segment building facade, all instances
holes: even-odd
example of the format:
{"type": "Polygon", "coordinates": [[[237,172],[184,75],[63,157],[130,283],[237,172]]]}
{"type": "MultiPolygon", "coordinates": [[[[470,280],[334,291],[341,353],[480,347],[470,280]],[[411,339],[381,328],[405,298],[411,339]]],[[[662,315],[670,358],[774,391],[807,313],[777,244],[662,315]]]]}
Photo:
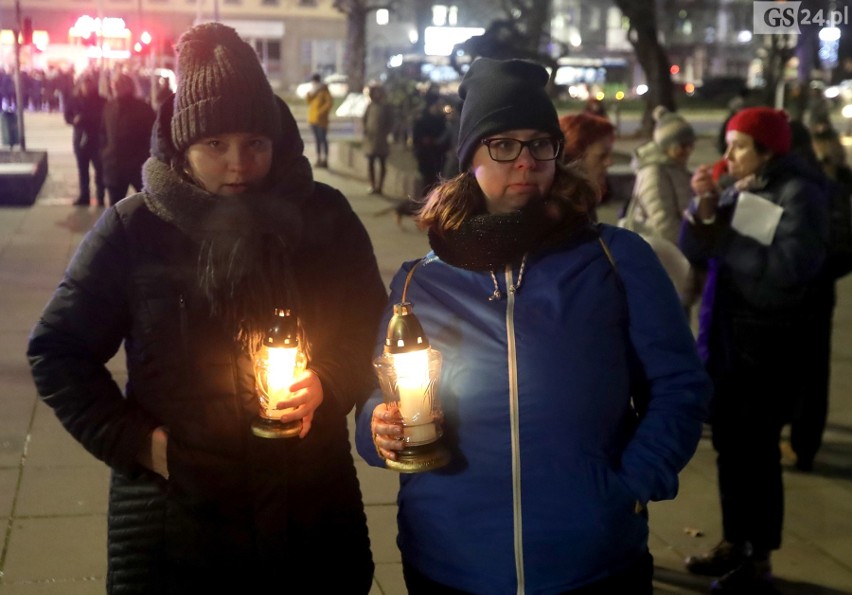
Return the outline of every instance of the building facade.
{"type": "MultiPolygon", "coordinates": [[[[33,46],[22,48],[21,56],[22,64],[41,68],[74,66],[79,70],[82,59],[94,64],[104,59],[110,65],[127,60],[168,68],[173,65],[172,47],[182,33],[196,23],[216,20],[235,28],[244,39],[254,45],[274,88],[286,91],[308,79],[313,72],[328,74],[343,71],[346,33],[345,16],[332,7],[332,0],[20,0],[22,18],[29,18],[36,33],[33,46]],[[144,39],[144,33],[151,35],[144,56],[139,55],[137,43],[144,39]]],[[[15,6],[11,0],[5,0],[0,6],[0,30],[8,30],[0,39],[0,66],[9,70],[14,59],[13,38],[8,31],[17,28],[15,6]]]]}

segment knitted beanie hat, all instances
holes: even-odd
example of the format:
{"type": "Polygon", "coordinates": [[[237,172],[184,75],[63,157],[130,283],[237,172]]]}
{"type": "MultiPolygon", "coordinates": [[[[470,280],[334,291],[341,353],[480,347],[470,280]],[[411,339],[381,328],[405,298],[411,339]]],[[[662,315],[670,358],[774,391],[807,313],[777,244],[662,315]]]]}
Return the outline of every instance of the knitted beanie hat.
{"type": "Polygon", "coordinates": [[[695,142],[696,136],[693,127],[680,115],[669,111],[663,106],[659,106],[652,112],[656,123],[653,132],[653,141],[664,151],[670,147],[677,145],[687,145],[695,142]]]}
{"type": "Polygon", "coordinates": [[[726,132],[737,131],[749,135],[758,143],[764,146],[775,155],[781,156],[786,154],[790,151],[792,143],[792,134],[787,114],[783,111],[767,107],[744,108],[732,116],[727,125],[726,132]]]}
{"type": "Polygon", "coordinates": [[[460,84],[459,95],[462,101],[458,147],[459,168],[462,172],[468,169],[481,139],[493,134],[515,129],[533,129],[552,134],[554,138],[562,138],[556,110],[544,88],[549,78],[547,71],[540,65],[530,61],[514,59],[502,61],[486,58],[479,58],[473,62],[460,84]]]}
{"type": "Polygon", "coordinates": [[[275,139],[280,129],[280,116],[273,92],[253,48],[239,37],[234,29],[218,23],[205,23],[194,27],[183,34],[177,44],[177,85],[174,114],[171,123],[171,135],[175,147],[180,153],[199,139],[214,135],[237,132],[261,133],[275,139]]]}

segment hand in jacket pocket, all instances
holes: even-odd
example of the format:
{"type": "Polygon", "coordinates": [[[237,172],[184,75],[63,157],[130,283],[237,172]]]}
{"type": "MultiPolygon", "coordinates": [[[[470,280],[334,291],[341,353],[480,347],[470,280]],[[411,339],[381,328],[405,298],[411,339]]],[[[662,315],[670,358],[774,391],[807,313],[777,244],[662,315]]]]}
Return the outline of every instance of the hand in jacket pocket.
{"type": "Polygon", "coordinates": [[[164,426],[159,426],[151,433],[147,447],[143,449],[138,458],[139,462],[147,468],[168,480],[169,476],[167,455],[168,437],[168,429],[164,426]]]}

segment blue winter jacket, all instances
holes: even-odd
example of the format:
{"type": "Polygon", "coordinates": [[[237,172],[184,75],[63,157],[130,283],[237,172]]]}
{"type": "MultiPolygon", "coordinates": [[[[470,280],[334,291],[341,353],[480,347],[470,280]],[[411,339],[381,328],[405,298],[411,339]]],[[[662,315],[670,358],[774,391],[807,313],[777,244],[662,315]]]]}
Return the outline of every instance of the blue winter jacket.
{"type": "MultiPolygon", "coordinates": [[[[453,267],[433,256],[415,272],[407,295],[434,348],[443,352],[443,365],[439,393],[445,415],[444,436],[454,458],[449,466],[433,472],[401,476],[398,504],[399,545],[404,560],[433,580],[467,592],[487,594],[557,593],[595,582],[626,569],[647,551],[648,521],[644,506],[649,501],[675,498],[679,472],[690,459],[699,440],[710,392],[710,383],[697,356],[694,341],[673,286],[649,245],[633,232],[602,225],[602,235],[615,257],[617,273],[597,239],[529,258],[519,290],[512,295],[505,287],[517,282],[518,269],[496,273],[504,299],[488,301],[494,289],[491,274],[453,267]],[[631,342],[651,385],[646,412],[639,422],[631,407],[631,376],[628,365],[631,342]]],[[[371,465],[384,466],[371,441],[370,416],[382,397],[376,393],[358,413],[357,444],[359,452],[371,465]]],[[[414,263],[406,263],[392,283],[391,304],[399,301],[405,276],[414,263]]],[[[390,312],[388,308],[379,335],[383,339],[390,312]]]]}

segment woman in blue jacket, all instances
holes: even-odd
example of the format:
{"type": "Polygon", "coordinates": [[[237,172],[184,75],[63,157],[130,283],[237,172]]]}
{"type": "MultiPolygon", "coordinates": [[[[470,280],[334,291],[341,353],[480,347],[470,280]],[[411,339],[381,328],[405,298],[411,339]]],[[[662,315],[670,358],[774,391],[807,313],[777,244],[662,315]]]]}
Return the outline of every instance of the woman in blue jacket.
{"type": "MultiPolygon", "coordinates": [[[[473,63],[459,90],[463,103],[458,149],[461,174],[433,190],[419,216],[433,249],[412,276],[406,292],[434,348],[443,353],[440,394],[444,415],[443,430],[452,461],[439,470],[400,477],[398,527],[406,582],[410,593],[523,593],[609,592],[652,593],[652,560],[648,550],[647,502],[675,497],[678,473],[691,457],[699,439],[710,389],[674,288],[650,247],[634,233],[589,222],[596,194],[586,181],[556,162],[563,143],[556,112],[544,90],[548,75],[540,65],[520,60],[498,61],[482,58],[473,63]],[[645,385],[639,416],[630,397],[645,385]]],[[[359,412],[357,434],[359,453],[375,466],[395,459],[402,446],[400,417],[375,394],[359,412]]],[[[392,303],[399,301],[404,280],[414,263],[406,263],[392,284],[392,303]]]]}

